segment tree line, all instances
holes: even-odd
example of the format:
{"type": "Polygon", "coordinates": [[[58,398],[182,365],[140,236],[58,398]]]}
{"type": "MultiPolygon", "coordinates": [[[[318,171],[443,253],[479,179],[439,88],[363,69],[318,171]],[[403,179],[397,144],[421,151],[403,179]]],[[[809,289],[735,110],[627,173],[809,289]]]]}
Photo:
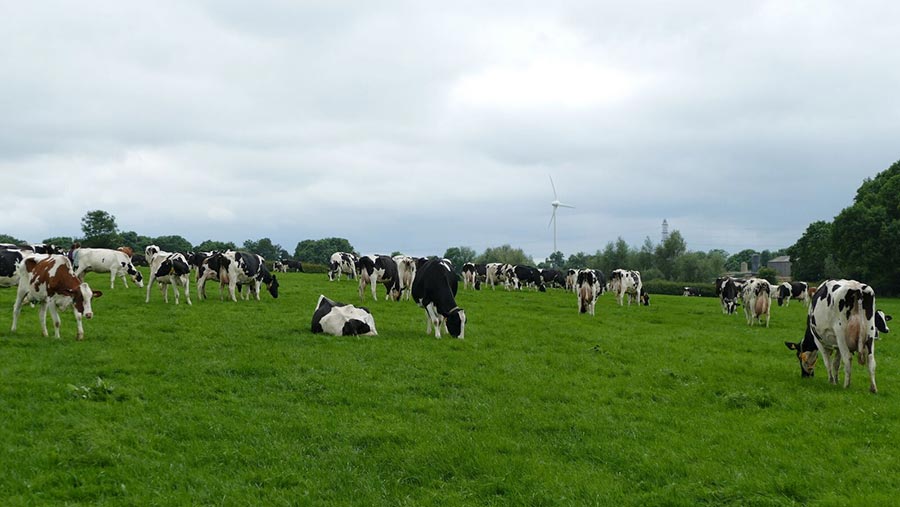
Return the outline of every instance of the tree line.
{"type": "MultiPolygon", "coordinates": [[[[776,251],[747,249],[732,255],[721,249],[690,251],[681,233],[677,229],[657,245],[648,236],[640,247],[630,246],[620,237],[592,253],[578,252],[566,256],[560,251],[537,263],[523,250],[507,244],[486,249],[480,254],[466,246],[449,247],[444,254],[459,270],[465,262],[485,263],[496,262],[531,265],[541,268],[593,268],[607,272],[619,268],[638,269],[645,279],[707,283],[724,273],[738,271],[742,262],[750,263],[753,255],[759,255],[762,266],[776,256],[791,255],[793,279],[814,283],[831,278],[853,278],[872,285],[878,294],[893,295],[900,293],[900,224],[900,160],[873,178],[866,178],[858,189],[852,204],[844,209],[831,221],[817,221],[809,225],[801,237],[790,247],[776,251]]],[[[130,231],[120,231],[114,216],[103,210],[94,210],[86,213],[81,221],[83,237],[54,237],[43,240],[66,249],[75,242],[87,247],[115,248],[128,245],[138,253],[151,243],[169,251],[247,250],[271,260],[292,258],[306,263],[327,264],[332,253],[338,251],[358,253],[347,239],[337,237],[301,240],[292,254],[268,238],[244,241],[242,245],[208,239],[196,245],[179,235],[149,237],[130,231]]],[[[0,243],[22,244],[22,240],[0,233],[0,243]]]]}

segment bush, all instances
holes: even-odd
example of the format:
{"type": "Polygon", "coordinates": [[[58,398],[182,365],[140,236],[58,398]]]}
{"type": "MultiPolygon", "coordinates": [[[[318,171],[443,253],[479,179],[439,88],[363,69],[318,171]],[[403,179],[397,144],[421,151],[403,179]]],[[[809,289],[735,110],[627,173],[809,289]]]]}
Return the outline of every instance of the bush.
{"type": "Polygon", "coordinates": [[[699,289],[702,297],[715,297],[715,283],[697,283],[683,282],[655,279],[643,282],[643,287],[646,292],[652,295],[656,294],[669,295],[683,295],[684,287],[688,286],[699,289]]]}
{"type": "Polygon", "coordinates": [[[321,264],[303,262],[303,269],[305,273],[327,273],[329,269],[328,266],[321,264]]]}

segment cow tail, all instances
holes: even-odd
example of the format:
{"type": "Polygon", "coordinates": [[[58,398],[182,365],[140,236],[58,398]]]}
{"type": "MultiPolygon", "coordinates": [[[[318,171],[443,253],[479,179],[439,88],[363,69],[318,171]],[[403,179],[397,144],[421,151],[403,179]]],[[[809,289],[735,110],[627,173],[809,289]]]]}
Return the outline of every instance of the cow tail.
{"type": "Polygon", "coordinates": [[[859,321],[857,341],[858,361],[860,365],[866,365],[868,353],[866,341],[867,341],[868,326],[863,324],[863,317],[865,313],[863,306],[863,298],[861,293],[856,302],[856,317],[859,321]]]}

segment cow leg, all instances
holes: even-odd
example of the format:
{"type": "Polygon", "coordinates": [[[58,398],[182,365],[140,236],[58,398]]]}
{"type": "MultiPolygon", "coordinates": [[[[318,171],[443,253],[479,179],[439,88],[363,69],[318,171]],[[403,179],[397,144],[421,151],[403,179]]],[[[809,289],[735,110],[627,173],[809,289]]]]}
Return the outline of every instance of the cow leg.
{"type": "Polygon", "coordinates": [[[231,277],[229,281],[228,287],[229,289],[229,294],[233,302],[237,302],[236,293],[236,283],[237,285],[236,277],[231,277]]]}
{"type": "Polygon", "coordinates": [[[47,299],[41,302],[41,306],[39,310],[39,320],[41,324],[42,336],[47,337],[49,336],[46,323],[46,318],[48,303],[47,299]]]}
{"type": "MultiPolygon", "coordinates": [[[[852,363],[852,353],[847,346],[845,341],[842,340],[838,340],[838,345],[840,354],[839,357],[844,368],[844,383],[843,387],[846,388],[850,386],[852,363]]],[[[835,378],[835,384],[837,381],[838,373],[838,369],[834,368],[835,378]]]]}
{"type": "Polygon", "coordinates": [[[872,350],[869,351],[868,356],[867,363],[870,380],[870,392],[877,393],[877,388],[875,380],[875,376],[876,362],[874,356],[874,343],[872,346],[872,350]]]}
{"type": "Polygon", "coordinates": [[[150,278],[147,285],[146,296],[145,303],[149,303],[150,297],[150,293],[156,279],[155,275],[151,274],[150,278]]]}
{"type": "MultiPolygon", "coordinates": [[[[378,301],[377,295],[377,291],[378,273],[374,271],[370,278],[370,283],[373,301],[378,301]]],[[[388,300],[387,296],[385,299],[388,300]]]]}
{"type": "Polygon", "coordinates": [[[187,305],[192,306],[192,304],[189,293],[190,280],[189,275],[182,275],[182,282],[186,301],[187,305]]]}
{"type": "Polygon", "coordinates": [[[358,290],[359,297],[362,302],[364,299],[364,292],[366,284],[366,281],[364,277],[360,275],[359,279],[358,290]]]}
{"type": "MultiPolygon", "coordinates": [[[[83,325],[83,321],[82,316],[77,310],[73,309],[73,311],[76,320],[77,330],[76,340],[80,341],[83,340],[84,334],[83,325]]],[[[57,338],[59,338],[58,333],[58,325],[57,328],[57,338]]],[[[55,315],[57,319],[58,319],[58,315],[55,315]]]]}
{"type": "MultiPolygon", "coordinates": [[[[48,306],[51,316],[52,321],[53,319],[55,338],[60,340],[60,325],[61,327],[60,316],[58,310],[55,304],[51,303],[48,306]]],[[[80,327],[80,319],[76,310],[73,307],[73,314],[74,312],[79,324],[79,337],[83,332],[80,327]]]]}
{"type": "Polygon", "coordinates": [[[251,286],[254,286],[255,298],[258,302],[260,299],[260,294],[261,282],[257,279],[251,286]]]}
{"type": "Polygon", "coordinates": [[[11,332],[15,332],[17,329],[17,323],[21,310],[21,308],[27,295],[27,291],[18,290],[13,310],[13,318],[11,328],[11,332]]]}

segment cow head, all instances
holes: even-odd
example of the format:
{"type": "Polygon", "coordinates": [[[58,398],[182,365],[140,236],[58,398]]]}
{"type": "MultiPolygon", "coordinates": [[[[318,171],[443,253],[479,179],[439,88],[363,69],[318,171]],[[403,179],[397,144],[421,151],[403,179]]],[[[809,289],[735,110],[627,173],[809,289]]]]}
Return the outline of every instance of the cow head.
{"type": "Polygon", "coordinates": [[[131,277],[135,284],[142,288],[144,287],[143,282],[143,277],[141,272],[135,268],[131,262],[123,263],[122,264],[126,271],[131,277]]]}
{"type": "Polygon", "coordinates": [[[726,310],[728,315],[731,315],[735,313],[737,304],[737,300],[734,298],[726,298],[728,297],[722,299],[725,304],[726,310]]]}
{"type": "Polygon", "coordinates": [[[153,257],[160,252],[160,248],[158,246],[154,245],[148,245],[145,249],[145,256],[148,260],[152,260],[153,257]]]}
{"type": "Polygon", "coordinates": [[[801,367],[801,377],[814,377],[814,371],[818,358],[818,349],[804,350],[801,343],[788,342],[784,342],[788,349],[795,351],[801,367]]]}
{"type": "Polygon", "coordinates": [[[892,316],[884,314],[884,312],[880,310],[876,310],[874,318],[876,331],[875,336],[877,339],[880,333],[889,333],[890,331],[887,325],[888,321],[892,320],[892,316]]]}
{"type": "Polygon", "coordinates": [[[650,298],[649,294],[642,289],[641,290],[640,295],[640,299],[641,303],[645,306],[649,306],[650,304],[650,298]]]}
{"type": "Polygon", "coordinates": [[[278,295],[279,281],[278,283],[277,278],[274,274],[271,277],[271,281],[267,285],[267,291],[271,294],[273,298],[278,299],[278,295]]]}
{"type": "Polygon", "coordinates": [[[93,315],[91,304],[92,298],[98,298],[103,295],[101,291],[93,291],[87,283],[82,283],[75,289],[65,289],[60,291],[60,293],[73,298],[75,310],[78,314],[83,315],[86,319],[91,319],[93,315]]]}
{"type": "Polygon", "coordinates": [[[461,339],[464,339],[464,331],[466,320],[466,316],[463,309],[456,307],[450,311],[446,318],[446,322],[447,330],[451,336],[461,339]]]}
{"type": "Polygon", "coordinates": [[[372,331],[371,327],[367,323],[357,319],[349,319],[344,324],[341,335],[344,336],[349,336],[366,335],[372,331]]]}

